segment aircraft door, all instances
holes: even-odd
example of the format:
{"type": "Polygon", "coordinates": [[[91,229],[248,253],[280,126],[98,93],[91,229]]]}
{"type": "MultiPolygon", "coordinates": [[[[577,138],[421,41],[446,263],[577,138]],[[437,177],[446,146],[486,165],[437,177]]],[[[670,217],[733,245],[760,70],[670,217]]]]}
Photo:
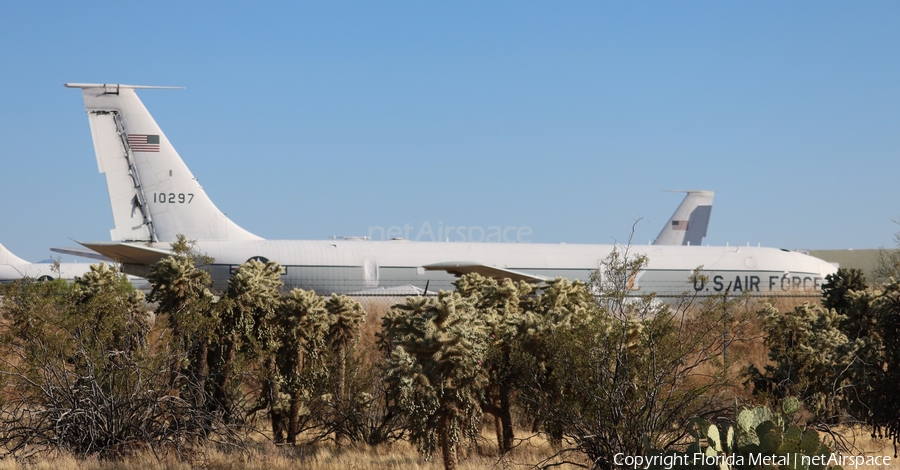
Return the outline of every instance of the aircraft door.
{"type": "Polygon", "coordinates": [[[363,278],[365,287],[370,288],[378,287],[379,282],[379,266],[376,258],[367,257],[363,261],[363,278]]]}

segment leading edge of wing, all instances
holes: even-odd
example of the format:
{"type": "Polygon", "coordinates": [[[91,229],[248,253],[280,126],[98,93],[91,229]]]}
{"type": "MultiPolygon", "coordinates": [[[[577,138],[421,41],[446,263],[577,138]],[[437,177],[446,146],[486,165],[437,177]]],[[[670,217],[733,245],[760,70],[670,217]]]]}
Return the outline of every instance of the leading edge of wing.
{"type": "Polygon", "coordinates": [[[551,279],[546,277],[518,271],[486,265],[474,262],[442,262],[423,266],[424,269],[430,271],[444,271],[457,276],[460,276],[471,273],[476,273],[486,277],[494,278],[499,280],[508,278],[514,281],[524,281],[532,283],[544,282],[551,279]]]}
{"type": "Polygon", "coordinates": [[[139,243],[115,242],[78,242],[83,246],[120,263],[149,266],[168,256],[173,254],[170,250],[150,247],[144,245],[139,243]]]}
{"type": "Polygon", "coordinates": [[[113,260],[107,256],[103,255],[92,250],[79,247],[51,247],[50,250],[52,252],[85,258],[108,262],[113,262],[113,260]]]}

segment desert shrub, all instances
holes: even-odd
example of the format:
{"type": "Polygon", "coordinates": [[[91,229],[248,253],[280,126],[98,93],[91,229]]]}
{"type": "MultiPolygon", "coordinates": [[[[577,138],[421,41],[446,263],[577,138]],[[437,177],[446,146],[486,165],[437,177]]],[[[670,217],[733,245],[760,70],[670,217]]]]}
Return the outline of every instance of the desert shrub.
{"type": "Polygon", "coordinates": [[[168,353],[155,351],[148,343],[148,315],[141,294],[133,290],[122,275],[101,264],[75,282],[71,289],[60,285],[19,283],[3,287],[4,302],[0,305],[5,331],[2,343],[3,405],[0,409],[0,443],[6,455],[25,460],[39,454],[67,452],[82,457],[95,455],[105,459],[117,458],[148,448],[158,455],[172,452],[186,456],[201,443],[215,442],[240,447],[242,439],[216,415],[194,405],[170,387],[172,376],[168,353]]]}
{"type": "Polygon", "coordinates": [[[846,318],[835,310],[824,308],[808,303],[783,313],[771,306],[764,308],[766,334],[765,343],[768,348],[771,364],[766,365],[763,372],[752,366],[747,372],[753,384],[754,393],[776,399],[792,396],[802,399],[807,405],[807,409],[815,415],[817,421],[839,423],[847,412],[850,388],[854,382],[850,369],[856,358],[857,345],[850,341],[839,326],[846,318]]]}
{"type": "Polygon", "coordinates": [[[595,468],[614,468],[614,454],[640,455],[647,443],[658,448],[666,448],[684,437],[672,431],[693,416],[714,416],[728,408],[730,387],[735,384],[735,374],[724,354],[727,347],[737,337],[723,332],[738,331],[751,319],[749,314],[736,312],[734,300],[712,299],[696,305],[686,297],[671,303],[661,302],[652,295],[633,297],[627,292],[647,261],[643,257],[629,257],[626,251],[612,253],[590,287],[575,284],[552,295],[545,293],[537,299],[548,306],[535,308],[532,330],[541,332],[527,337],[528,342],[513,349],[515,366],[523,375],[519,401],[538,418],[538,425],[553,438],[567,444],[560,451],[585,453],[595,468]],[[586,297],[592,301],[587,305],[572,300],[586,297]]]}
{"type": "Polygon", "coordinates": [[[829,277],[823,289],[823,307],[805,304],[783,314],[771,307],[766,308],[767,345],[771,362],[762,373],[754,368],[748,370],[756,394],[776,398],[792,395],[803,399],[815,422],[827,424],[864,422],[872,426],[875,434],[892,438],[896,446],[900,439],[900,394],[896,385],[900,382],[900,286],[895,279],[875,287],[867,287],[860,272],[842,269],[829,277]]]}
{"type": "Polygon", "coordinates": [[[864,410],[864,420],[873,426],[875,434],[891,438],[894,444],[895,455],[900,441],[900,366],[900,282],[893,280],[871,293],[871,302],[870,307],[875,321],[874,336],[878,340],[871,342],[881,347],[868,347],[863,366],[856,370],[857,376],[862,376],[860,389],[858,393],[859,408],[864,410]]]}

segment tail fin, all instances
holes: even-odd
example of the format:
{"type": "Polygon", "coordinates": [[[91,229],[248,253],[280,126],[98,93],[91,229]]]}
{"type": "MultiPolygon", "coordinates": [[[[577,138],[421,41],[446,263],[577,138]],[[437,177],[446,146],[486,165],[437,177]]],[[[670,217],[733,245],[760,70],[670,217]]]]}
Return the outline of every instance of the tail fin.
{"type": "Polygon", "coordinates": [[[687,191],[676,191],[688,193],[668,222],[663,228],[654,242],[654,245],[688,245],[699,246],[706,235],[710,217],[714,195],[713,191],[693,190],[687,191]]]}
{"type": "Polygon", "coordinates": [[[68,83],[65,87],[82,89],[85,106],[89,120],[99,169],[106,177],[115,227],[111,232],[112,241],[128,241],[173,242],[180,233],[193,240],[238,240],[261,239],[231,221],[214,205],[137,96],[135,89],[164,87],[68,83]]]}
{"type": "Polygon", "coordinates": [[[26,261],[16,256],[8,250],[0,243],[0,265],[9,265],[18,266],[30,264],[26,261]]]}

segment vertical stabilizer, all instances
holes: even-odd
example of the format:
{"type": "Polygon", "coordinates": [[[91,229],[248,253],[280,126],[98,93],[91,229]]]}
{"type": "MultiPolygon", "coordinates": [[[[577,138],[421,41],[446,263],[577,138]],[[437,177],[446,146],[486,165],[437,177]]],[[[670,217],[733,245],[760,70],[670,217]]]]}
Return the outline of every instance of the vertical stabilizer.
{"type": "Polygon", "coordinates": [[[20,266],[25,265],[30,263],[16,256],[8,250],[0,243],[0,265],[5,265],[20,266]]]}
{"type": "Polygon", "coordinates": [[[180,233],[193,240],[247,240],[259,238],[231,221],[214,205],[137,96],[135,89],[160,87],[96,84],[70,84],[66,87],[82,89],[85,106],[89,119],[99,170],[106,175],[115,228],[110,231],[112,241],[128,241],[173,242],[180,233]]]}
{"type": "Polygon", "coordinates": [[[675,191],[687,193],[684,199],[668,222],[663,228],[654,242],[654,245],[685,245],[700,246],[704,237],[706,236],[714,197],[714,191],[694,190],[687,191],[675,191]]]}

